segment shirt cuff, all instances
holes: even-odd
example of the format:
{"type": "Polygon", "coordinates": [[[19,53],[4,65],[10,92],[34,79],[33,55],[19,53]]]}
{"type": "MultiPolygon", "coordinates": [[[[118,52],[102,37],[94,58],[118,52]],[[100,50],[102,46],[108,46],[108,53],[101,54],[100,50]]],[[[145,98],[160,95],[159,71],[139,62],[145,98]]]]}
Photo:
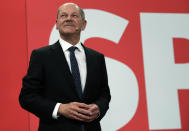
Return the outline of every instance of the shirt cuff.
{"type": "Polygon", "coordinates": [[[55,107],[52,114],[52,118],[57,119],[59,117],[57,113],[58,113],[58,110],[61,103],[57,103],[55,106],[55,107]]]}

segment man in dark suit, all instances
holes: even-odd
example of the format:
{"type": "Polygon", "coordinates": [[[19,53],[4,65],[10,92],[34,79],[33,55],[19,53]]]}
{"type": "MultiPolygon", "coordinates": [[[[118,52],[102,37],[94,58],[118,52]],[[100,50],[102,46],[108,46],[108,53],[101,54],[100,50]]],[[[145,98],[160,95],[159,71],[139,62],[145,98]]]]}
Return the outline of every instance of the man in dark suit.
{"type": "Polygon", "coordinates": [[[82,45],[80,41],[80,32],[85,29],[86,24],[85,15],[82,9],[77,5],[73,3],[66,3],[59,7],[57,15],[56,26],[60,34],[60,39],[55,44],[35,50],[31,54],[30,62],[27,74],[23,79],[23,86],[20,93],[19,99],[20,103],[23,108],[39,117],[40,121],[38,131],[101,131],[100,120],[103,118],[109,107],[109,103],[111,98],[108,83],[107,73],[105,63],[104,55],[82,45]]]}

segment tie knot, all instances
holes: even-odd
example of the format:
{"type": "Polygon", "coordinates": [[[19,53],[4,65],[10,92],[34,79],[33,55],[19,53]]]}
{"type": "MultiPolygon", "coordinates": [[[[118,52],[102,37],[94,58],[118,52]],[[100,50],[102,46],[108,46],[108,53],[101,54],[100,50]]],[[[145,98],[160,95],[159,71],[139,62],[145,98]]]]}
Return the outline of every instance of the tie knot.
{"type": "Polygon", "coordinates": [[[73,53],[77,48],[78,47],[73,46],[68,49],[68,50],[73,53]]]}

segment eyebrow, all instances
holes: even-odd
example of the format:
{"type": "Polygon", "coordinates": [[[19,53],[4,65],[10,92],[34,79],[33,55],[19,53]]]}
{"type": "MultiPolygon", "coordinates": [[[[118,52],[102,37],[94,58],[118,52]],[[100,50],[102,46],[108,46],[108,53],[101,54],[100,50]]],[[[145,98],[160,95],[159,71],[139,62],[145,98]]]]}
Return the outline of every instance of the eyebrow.
{"type": "MultiPolygon", "coordinates": [[[[66,12],[62,12],[59,14],[69,14],[66,12]]],[[[80,14],[77,12],[72,12],[74,13],[70,13],[73,14],[80,14]]]]}

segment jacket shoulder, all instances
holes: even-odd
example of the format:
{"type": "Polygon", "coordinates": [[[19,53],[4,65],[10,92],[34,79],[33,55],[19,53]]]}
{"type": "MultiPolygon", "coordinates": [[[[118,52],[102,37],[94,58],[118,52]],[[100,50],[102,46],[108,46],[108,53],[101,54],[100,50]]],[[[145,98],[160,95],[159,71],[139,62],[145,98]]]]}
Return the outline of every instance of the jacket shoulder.
{"type": "Polygon", "coordinates": [[[39,53],[44,53],[49,51],[52,45],[48,45],[48,46],[41,47],[37,49],[32,50],[39,53]]]}
{"type": "Polygon", "coordinates": [[[57,40],[57,42],[51,45],[44,46],[37,49],[35,49],[31,52],[35,52],[41,54],[45,54],[51,51],[51,49],[58,47],[59,42],[57,40]]]}
{"type": "Polygon", "coordinates": [[[100,56],[104,56],[104,54],[93,49],[89,48],[85,46],[85,50],[91,54],[91,55],[100,56]]]}
{"type": "Polygon", "coordinates": [[[41,61],[49,60],[48,59],[51,55],[52,54],[52,50],[54,47],[58,45],[58,43],[56,44],[55,42],[55,44],[42,47],[38,48],[39,49],[34,49],[31,53],[30,60],[33,59],[41,61]]]}

